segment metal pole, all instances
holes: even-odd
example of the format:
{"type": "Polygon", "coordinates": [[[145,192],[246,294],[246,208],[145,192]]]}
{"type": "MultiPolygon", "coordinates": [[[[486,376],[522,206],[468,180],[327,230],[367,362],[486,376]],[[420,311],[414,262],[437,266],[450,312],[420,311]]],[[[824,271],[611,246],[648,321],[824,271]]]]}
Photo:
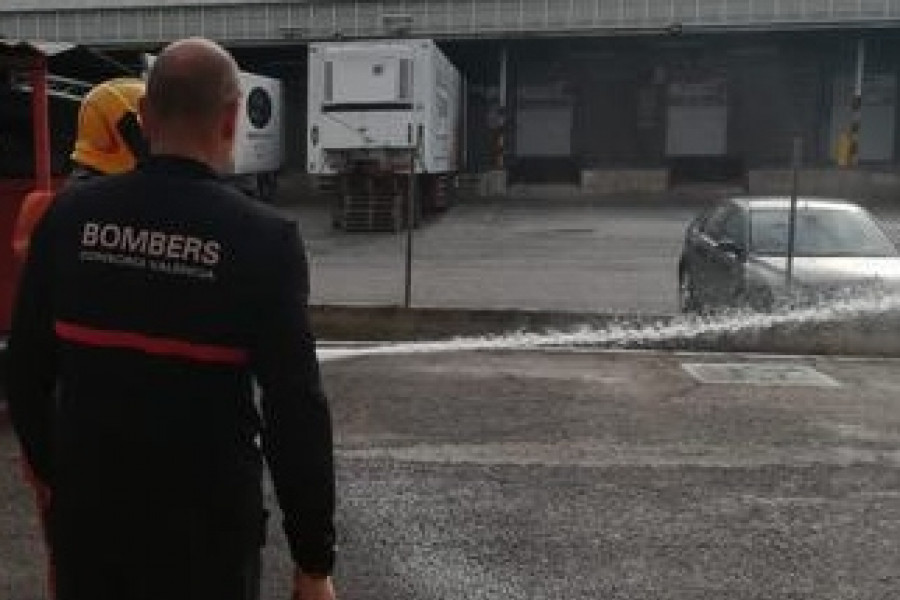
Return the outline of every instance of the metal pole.
{"type": "Polygon", "coordinates": [[[462,88],[461,115],[462,124],[458,125],[456,134],[460,136],[461,141],[459,155],[456,159],[459,161],[458,172],[464,172],[468,165],[469,143],[469,133],[468,129],[469,115],[469,84],[467,78],[463,77],[461,79],[462,88]]]}
{"type": "Polygon", "coordinates": [[[507,87],[508,79],[508,48],[504,45],[501,50],[500,63],[499,99],[500,108],[505,110],[508,97],[508,91],[507,87]]]}
{"type": "Polygon", "coordinates": [[[862,99],[865,65],[865,39],[859,39],[857,46],[857,56],[854,86],[854,93],[851,106],[852,114],[850,128],[850,155],[848,163],[852,166],[857,166],[859,158],[859,147],[861,126],[862,108],[862,99]]]}
{"type": "MultiPolygon", "coordinates": [[[[418,139],[414,139],[410,149],[409,175],[406,223],[407,228],[406,245],[405,270],[404,303],[404,308],[411,308],[413,241],[414,241],[413,230],[415,226],[416,192],[415,179],[416,181],[416,159],[418,151],[418,139]]],[[[418,138],[418,133],[413,134],[418,138]]],[[[418,128],[414,128],[415,133],[418,128]]]]}
{"type": "Polygon", "coordinates": [[[499,170],[505,169],[505,154],[508,94],[508,65],[509,59],[508,48],[504,45],[501,50],[500,62],[499,89],[499,96],[498,100],[499,108],[499,115],[498,122],[494,125],[498,128],[495,133],[495,168],[499,170]]]}
{"type": "Polygon", "coordinates": [[[32,121],[34,142],[35,164],[35,184],[38,191],[50,191],[52,186],[51,177],[51,171],[49,117],[49,109],[47,85],[47,63],[44,55],[34,59],[30,72],[32,91],[32,121]]]}
{"type": "Polygon", "coordinates": [[[799,136],[794,138],[793,147],[792,174],[792,187],[791,192],[787,252],[786,279],[786,286],[789,292],[793,283],[793,267],[795,248],[796,220],[797,214],[799,174],[802,152],[802,140],[799,136]]]}

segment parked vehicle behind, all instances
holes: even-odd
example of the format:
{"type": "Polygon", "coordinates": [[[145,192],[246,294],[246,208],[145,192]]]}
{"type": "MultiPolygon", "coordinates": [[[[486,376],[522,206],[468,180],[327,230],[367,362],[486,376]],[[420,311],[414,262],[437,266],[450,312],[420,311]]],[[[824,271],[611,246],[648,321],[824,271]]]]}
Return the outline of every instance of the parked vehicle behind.
{"type": "Polygon", "coordinates": [[[766,311],[785,304],[822,301],[839,296],[900,290],[900,257],[895,247],[867,210],[852,201],[802,198],[797,201],[791,281],[787,278],[791,201],[788,197],[732,198],[722,201],[695,219],[687,228],[683,250],[678,266],[679,288],[679,308],[686,313],[728,307],[746,307],[766,311]]]}

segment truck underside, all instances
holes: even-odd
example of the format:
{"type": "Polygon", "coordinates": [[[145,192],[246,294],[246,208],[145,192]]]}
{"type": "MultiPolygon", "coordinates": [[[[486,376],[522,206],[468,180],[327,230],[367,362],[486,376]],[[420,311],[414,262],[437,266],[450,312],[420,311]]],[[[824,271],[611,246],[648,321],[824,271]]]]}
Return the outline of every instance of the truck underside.
{"type": "Polygon", "coordinates": [[[336,193],[332,209],[332,223],[334,228],[349,231],[381,231],[396,232],[410,225],[416,227],[425,219],[435,216],[448,208],[453,200],[453,183],[451,174],[415,174],[411,183],[408,169],[404,172],[384,171],[363,163],[344,173],[332,176],[325,176],[336,193]],[[410,207],[410,193],[413,201],[410,207]]]}

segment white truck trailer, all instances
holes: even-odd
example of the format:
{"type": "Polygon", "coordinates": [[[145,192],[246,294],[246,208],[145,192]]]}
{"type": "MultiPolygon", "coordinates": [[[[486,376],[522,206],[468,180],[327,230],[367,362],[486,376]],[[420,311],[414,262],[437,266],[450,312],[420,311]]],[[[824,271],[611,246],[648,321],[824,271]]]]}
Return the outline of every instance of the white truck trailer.
{"type": "MultiPolygon", "coordinates": [[[[277,177],[284,164],[284,148],[283,87],[279,79],[242,71],[240,75],[241,97],[235,140],[234,157],[231,177],[239,187],[249,194],[265,202],[273,201],[277,188],[277,177]]],[[[145,74],[149,72],[155,59],[153,55],[145,54],[144,59],[145,74]]]]}
{"type": "Polygon", "coordinates": [[[339,194],[332,219],[336,228],[372,230],[385,229],[396,230],[405,224],[408,210],[409,178],[414,163],[414,218],[446,208],[451,197],[454,177],[459,170],[461,151],[461,79],[457,70],[431,40],[378,40],[374,41],[316,43],[309,46],[308,159],[307,170],[311,175],[332,179],[339,194]]]}

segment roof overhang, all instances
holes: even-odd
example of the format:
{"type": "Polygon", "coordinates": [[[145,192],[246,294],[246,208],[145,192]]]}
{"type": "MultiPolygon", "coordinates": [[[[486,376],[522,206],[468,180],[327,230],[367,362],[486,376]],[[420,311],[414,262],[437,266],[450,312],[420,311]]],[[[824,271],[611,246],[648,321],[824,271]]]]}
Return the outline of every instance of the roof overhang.
{"type": "Polygon", "coordinates": [[[129,69],[100,52],[86,46],[63,42],[48,42],[0,38],[0,67],[27,68],[32,65],[36,59],[46,58],[49,71],[57,75],[72,77],[88,81],[99,81],[114,77],[133,74],[129,69]]]}
{"type": "Polygon", "coordinates": [[[26,61],[38,57],[49,57],[54,56],[71,51],[77,47],[76,45],[62,42],[40,42],[25,40],[21,40],[0,38],[0,60],[7,62],[26,61]]]}

